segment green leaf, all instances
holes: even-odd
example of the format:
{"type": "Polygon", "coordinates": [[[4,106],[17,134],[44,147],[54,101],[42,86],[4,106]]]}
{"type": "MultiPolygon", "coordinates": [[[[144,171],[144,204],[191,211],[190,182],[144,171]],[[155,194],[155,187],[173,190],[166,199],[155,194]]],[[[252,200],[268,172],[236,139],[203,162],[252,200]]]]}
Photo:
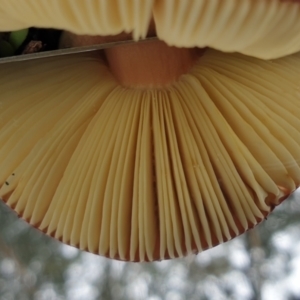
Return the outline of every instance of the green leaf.
{"type": "Polygon", "coordinates": [[[9,42],[14,48],[16,51],[19,48],[26,38],[28,34],[28,28],[20,30],[11,32],[9,38],[9,42]]]}

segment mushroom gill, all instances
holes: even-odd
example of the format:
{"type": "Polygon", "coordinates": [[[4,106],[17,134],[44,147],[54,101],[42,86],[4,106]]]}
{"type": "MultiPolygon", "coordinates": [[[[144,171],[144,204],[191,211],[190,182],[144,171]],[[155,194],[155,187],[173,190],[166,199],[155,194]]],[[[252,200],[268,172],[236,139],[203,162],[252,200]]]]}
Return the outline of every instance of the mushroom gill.
{"type": "Polygon", "coordinates": [[[265,61],[240,54],[227,54],[208,48],[190,70],[176,81],[162,88],[131,88],[120,86],[99,54],[79,54],[61,58],[50,58],[36,63],[31,61],[5,65],[0,68],[0,197],[29,223],[63,242],[107,257],[133,261],[150,261],[181,256],[201,251],[228,240],[251,228],[266,217],[269,212],[300,185],[300,104],[299,99],[300,53],[271,61],[265,61]]]}
{"type": "Polygon", "coordinates": [[[130,32],[135,40],[145,37],[147,33],[153,7],[154,0],[98,0],[94,1],[70,0],[58,0],[44,1],[28,0],[24,1],[14,0],[0,0],[0,30],[9,31],[27,27],[56,28],[70,31],[77,34],[102,35],[115,35],[124,31],[128,33],[130,32]]]}
{"type": "Polygon", "coordinates": [[[248,55],[264,59],[272,59],[298,52],[300,49],[300,5],[299,1],[289,0],[192,0],[185,1],[177,0],[165,0],[163,1],[156,1],[153,10],[158,37],[170,45],[180,47],[204,47],[208,46],[226,52],[239,52],[248,55]]]}
{"type": "Polygon", "coordinates": [[[23,218],[37,228],[67,244],[112,258],[133,261],[150,261],[183,256],[190,253],[196,253],[231,239],[256,225],[300,185],[300,4],[294,1],[266,0],[101,0],[97,1],[65,0],[38,1],[0,0],[0,31],[6,31],[32,26],[63,29],[79,35],[92,35],[94,39],[114,40],[119,37],[141,39],[154,30],[161,41],[132,44],[127,52],[124,46],[107,50],[105,59],[101,53],[89,53],[2,65],[0,70],[0,197],[23,218]],[[142,59],[135,61],[137,51],[141,50],[142,59]],[[131,70],[133,77],[126,76],[131,70]]]}
{"type": "Polygon", "coordinates": [[[16,0],[0,0],[0,30],[9,31],[33,26],[37,27],[56,28],[70,31],[79,35],[116,35],[123,32],[132,33],[133,38],[137,40],[146,36],[151,18],[155,23],[158,37],[170,45],[180,47],[210,47],[226,52],[237,52],[265,59],[272,59],[298,52],[300,48],[300,2],[293,0],[166,0],[99,0],[93,1],[71,0],[58,0],[44,1],[28,0],[24,1],[16,0]]]}

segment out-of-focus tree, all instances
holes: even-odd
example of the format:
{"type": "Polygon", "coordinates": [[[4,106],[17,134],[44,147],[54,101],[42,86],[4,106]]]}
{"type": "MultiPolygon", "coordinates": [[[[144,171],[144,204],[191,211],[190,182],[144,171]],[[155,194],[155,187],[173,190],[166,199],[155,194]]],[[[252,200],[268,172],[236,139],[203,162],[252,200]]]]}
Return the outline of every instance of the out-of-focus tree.
{"type": "Polygon", "coordinates": [[[253,230],[234,240],[197,255],[192,255],[182,259],[151,263],[128,263],[110,260],[66,246],[32,228],[10,211],[4,204],[0,205],[0,299],[7,300],[36,300],[52,300],[62,299],[79,300],[83,299],[136,300],[183,300],[187,299],[196,300],[248,299],[253,300],[293,300],[300,299],[300,194],[296,194],[279,207],[275,211],[267,220],[253,230]]]}

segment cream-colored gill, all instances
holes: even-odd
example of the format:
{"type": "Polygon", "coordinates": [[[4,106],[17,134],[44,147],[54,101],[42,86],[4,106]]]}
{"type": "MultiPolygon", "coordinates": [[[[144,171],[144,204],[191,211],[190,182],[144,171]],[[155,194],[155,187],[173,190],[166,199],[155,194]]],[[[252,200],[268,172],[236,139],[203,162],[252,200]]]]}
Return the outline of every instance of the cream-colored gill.
{"type": "Polygon", "coordinates": [[[0,70],[0,198],[31,224],[63,242],[94,253],[123,260],[146,261],[177,257],[204,250],[235,237],[259,222],[300,184],[300,129],[299,110],[300,54],[272,61],[264,61],[239,54],[225,54],[208,48],[188,73],[173,84],[163,88],[125,88],[117,84],[99,55],[88,54],[48,59],[38,64],[31,62],[3,66],[0,70]]]}
{"type": "Polygon", "coordinates": [[[176,0],[155,1],[153,12],[158,37],[170,45],[180,47],[211,47],[226,52],[240,52],[252,56],[265,59],[271,59],[276,58],[300,51],[300,5],[294,1],[266,0],[255,1],[251,0],[190,0],[186,1],[176,0]]]}
{"type": "Polygon", "coordinates": [[[54,28],[66,30],[79,34],[100,35],[115,35],[124,31],[128,33],[132,32],[133,38],[137,40],[146,36],[152,13],[153,0],[101,0],[97,1],[67,0],[58,0],[42,1],[28,0],[24,1],[14,0],[0,0],[0,31],[10,31],[22,28],[33,27],[50,28],[54,28]]]}
{"type": "Polygon", "coordinates": [[[184,0],[103,0],[93,1],[71,0],[56,0],[42,1],[28,0],[24,1],[14,0],[0,0],[0,31],[8,31],[31,27],[55,28],[83,35],[100,36],[117,35],[123,32],[131,34],[135,40],[146,37],[152,19],[156,29],[158,37],[171,46],[184,47],[211,47],[226,52],[237,52],[264,59],[272,59],[298,52],[300,48],[300,6],[298,1],[266,0],[184,0]]]}
{"type": "MultiPolygon", "coordinates": [[[[67,163],[74,148],[67,149],[66,145],[71,138],[68,134],[78,126],[78,131],[82,130],[82,126],[95,112],[102,103],[105,97],[100,94],[95,95],[96,90],[100,88],[94,83],[99,82],[100,78],[109,76],[107,70],[100,66],[96,57],[91,56],[78,61],[78,57],[69,57],[61,67],[59,62],[51,60],[41,65],[37,65],[35,71],[39,74],[38,79],[44,79],[38,84],[32,84],[27,81],[24,87],[21,82],[20,98],[27,106],[20,117],[16,106],[10,103],[12,109],[0,110],[0,118],[9,116],[9,120],[1,129],[0,138],[2,142],[0,151],[1,163],[1,183],[6,178],[10,177],[4,186],[4,193],[10,193],[19,182],[29,181],[24,190],[16,189],[9,199],[9,205],[15,207],[16,211],[34,224],[39,223],[47,208],[47,200],[51,199],[67,163]],[[59,171],[47,174],[46,170],[51,167],[50,161],[55,162],[58,156],[63,154],[59,151],[68,151],[65,158],[56,167],[59,171]],[[46,207],[39,216],[34,216],[33,211],[40,208],[41,200],[46,207]],[[81,75],[73,71],[79,67],[85,70],[81,75]],[[86,80],[84,72],[89,72],[93,79],[86,80]],[[47,180],[40,181],[41,176],[47,176],[47,180]],[[54,75],[57,70],[61,71],[60,76],[54,75]],[[80,85],[71,85],[79,80],[80,85]],[[86,101],[82,103],[81,98],[85,97],[86,101]],[[57,97],[52,97],[55,90],[57,97]],[[70,84],[62,85],[69,80],[70,84]],[[17,169],[23,170],[18,173],[17,169]],[[45,163],[49,167],[44,167],[45,163]],[[39,185],[38,189],[34,188],[39,185]],[[34,151],[32,147],[36,147],[34,151]]],[[[1,102],[5,105],[9,102],[14,101],[15,97],[11,97],[11,91],[9,82],[2,83],[8,87],[7,91],[2,90],[1,102]]],[[[107,85],[103,90],[103,94],[108,94],[114,84],[111,80],[107,79],[107,85]]],[[[7,74],[14,74],[16,68],[0,69],[7,74]]],[[[15,67],[27,69],[30,63],[23,63],[15,67]]],[[[27,77],[31,79],[33,74],[28,69],[27,77]]]]}

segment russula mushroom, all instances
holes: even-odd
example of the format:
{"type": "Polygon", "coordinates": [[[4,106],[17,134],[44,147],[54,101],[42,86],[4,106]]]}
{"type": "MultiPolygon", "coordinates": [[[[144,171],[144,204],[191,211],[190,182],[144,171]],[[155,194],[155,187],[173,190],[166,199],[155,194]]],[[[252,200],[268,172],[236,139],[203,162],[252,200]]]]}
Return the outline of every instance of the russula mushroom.
{"type": "MultiPolygon", "coordinates": [[[[152,19],[158,37],[179,48],[170,47],[161,41],[139,42],[132,45],[107,50],[104,57],[98,53],[70,55],[62,58],[48,58],[38,63],[30,61],[0,66],[0,197],[29,223],[55,238],[84,250],[117,259],[135,261],[149,261],[178,257],[201,251],[228,240],[250,229],[263,219],[300,185],[300,53],[296,53],[300,48],[300,6],[297,2],[236,0],[176,1],[67,1],[55,0],[47,2],[2,0],[0,11],[0,30],[10,30],[28,26],[56,27],[84,35],[100,35],[99,39],[105,41],[105,35],[115,35],[130,31],[136,39],[146,36],[152,19]],[[129,81],[126,75],[129,65],[131,74],[129,81]],[[260,58],[277,58],[269,62],[260,58]],[[217,48],[194,49],[203,46],[217,48]],[[227,51],[237,51],[242,53],[223,53],[227,51]],[[147,66],[150,71],[140,72],[147,66]]],[[[86,37],[72,38],[73,43],[81,43],[86,37]]]]}
{"type": "Polygon", "coordinates": [[[158,37],[171,45],[179,47],[211,47],[226,52],[238,52],[260,58],[269,59],[291,54],[300,50],[300,0],[194,0],[101,0],[93,1],[71,0],[52,0],[47,2],[32,0],[1,0],[0,13],[0,27],[2,31],[15,30],[32,26],[40,27],[64,29],[80,35],[116,35],[122,32],[132,33],[134,39],[144,38],[147,34],[150,20],[154,20],[158,37]]]}

